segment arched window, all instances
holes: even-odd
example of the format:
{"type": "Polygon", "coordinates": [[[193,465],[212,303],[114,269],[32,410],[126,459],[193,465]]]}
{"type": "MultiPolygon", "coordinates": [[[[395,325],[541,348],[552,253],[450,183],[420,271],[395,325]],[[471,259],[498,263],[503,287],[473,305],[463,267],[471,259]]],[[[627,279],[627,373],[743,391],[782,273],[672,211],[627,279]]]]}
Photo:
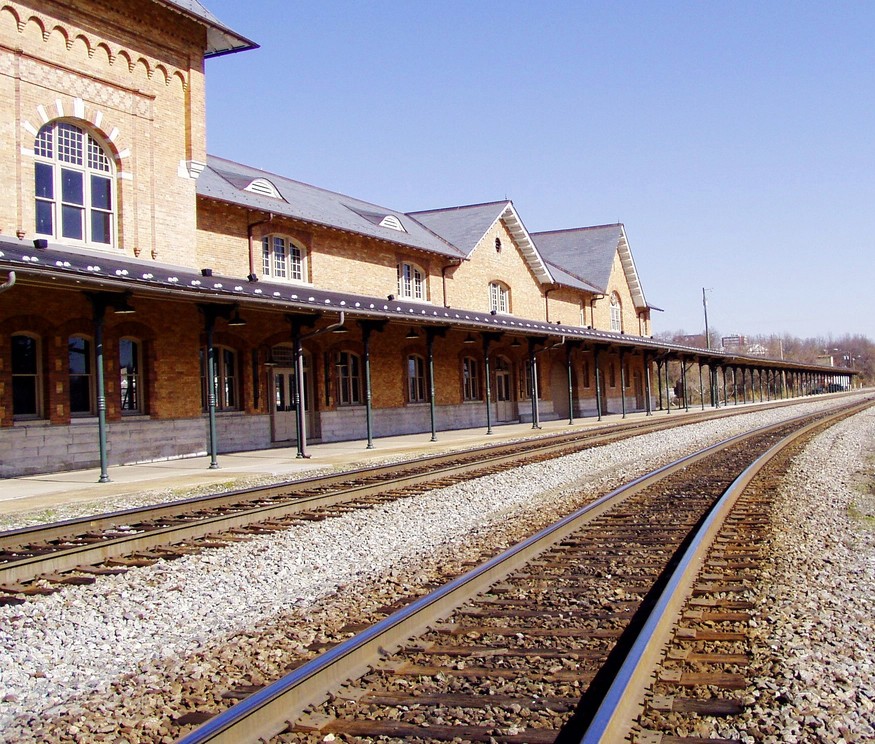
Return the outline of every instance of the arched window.
{"type": "Polygon", "coordinates": [[[41,418],[42,414],[42,396],[41,351],[39,339],[31,335],[23,334],[13,334],[11,338],[12,346],[11,363],[13,402],[13,419],[41,418]]]}
{"type": "Polygon", "coordinates": [[[425,360],[420,355],[409,355],[407,359],[407,376],[408,402],[413,403],[422,403],[426,401],[426,387],[425,360]]]}
{"type": "Polygon", "coordinates": [[[346,352],[338,352],[336,356],[337,382],[337,403],[342,406],[357,405],[362,404],[362,387],[360,358],[357,354],[346,352]]]}
{"type": "Polygon", "coordinates": [[[263,276],[277,279],[299,281],[305,281],[307,276],[306,267],[306,251],[301,245],[287,236],[277,235],[269,235],[262,238],[263,254],[263,276]]]}
{"type": "Polygon", "coordinates": [[[420,267],[414,264],[406,262],[402,262],[397,265],[398,281],[398,296],[405,299],[426,300],[427,296],[426,286],[425,273],[420,267]]]}
{"type": "Polygon", "coordinates": [[[121,338],[119,344],[120,400],[121,409],[123,414],[134,414],[143,412],[143,392],[141,372],[142,367],[141,346],[139,341],[129,338],[121,338]]]}
{"type": "Polygon", "coordinates": [[[506,313],[510,312],[510,290],[507,286],[500,282],[493,282],[489,284],[490,304],[490,310],[496,312],[506,313]]]}
{"type": "Polygon", "coordinates": [[[610,301],[610,309],[611,331],[620,332],[623,330],[622,325],[622,308],[619,297],[615,291],[611,296],[610,301]]]}
{"type": "MultiPolygon", "coordinates": [[[[235,410],[239,408],[237,352],[232,348],[217,345],[213,347],[216,355],[216,372],[215,397],[217,410],[235,410]]],[[[208,389],[207,378],[207,348],[202,348],[200,353],[201,373],[202,408],[207,411],[208,407],[207,393],[208,389]]]]}
{"type": "Polygon", "coordinates": [[[465,401],[475,401],[481,399],[480,388],[480,368],[479,361],[471,357],[465,357],[463,360],[463,397],[465,401]]]}
{"type": "Polygon", "coordinates": [[[36,233],[60,239],[90,244],[111,245],[115,243],[116,202],[113,160],[101,143],[85,130],[67,122],[60,121],[47,123],[40,130],[34,143],[35,165],[35,193],[36,233]]]}
{"type": "Polygon", "coordinates": [[[93,399],[94,395],[92,344],[88,338],[81,336],[71,336],[68,340],[68,362],[69,384],[70,410],[71,414],[85,415],[94,413],[93,399]]]}

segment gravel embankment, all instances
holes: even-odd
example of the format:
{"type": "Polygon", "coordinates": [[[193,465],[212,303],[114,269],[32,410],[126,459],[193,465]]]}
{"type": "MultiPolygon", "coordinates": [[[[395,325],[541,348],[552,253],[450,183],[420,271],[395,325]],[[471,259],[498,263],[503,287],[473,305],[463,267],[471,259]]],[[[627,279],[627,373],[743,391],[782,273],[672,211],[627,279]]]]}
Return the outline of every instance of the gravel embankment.
{"type": "MultiPolygon", "coordinates": [[[[642,436],[550,463],[516,469],[494,476],[217,550],[101,580],[93,587],[72,587],[21,606],[0,608],[0,735],[4,741],[172,741],[165,721],[194,707],[211,707],[222,692],[237,685],[261,684],[282,674],[290,659],[311,655],[305,647],[314,640],[331,636],[348,620],[366,617],[374,608],[413,591],[437,571],[450,569],[483,550],[494,551],[634,475],[754,425],[786,418],[799,411],[793,406],[642,436]]],[[[836,404],[826,401],[805,406],[805,411],[836,404]]]]}
{"type": "Polygon", "coordinates": [[[840,744],[875,740],[875,557],[875,411],[869,410],[822,433],[794,462],[781,488],[776,506],[775,531],[770,540],[771,559],[763,574],[753,661],[750,672],[754,682],[743,727],[717,726],[719,736],[769,744],[818,743],[840,744]]]}

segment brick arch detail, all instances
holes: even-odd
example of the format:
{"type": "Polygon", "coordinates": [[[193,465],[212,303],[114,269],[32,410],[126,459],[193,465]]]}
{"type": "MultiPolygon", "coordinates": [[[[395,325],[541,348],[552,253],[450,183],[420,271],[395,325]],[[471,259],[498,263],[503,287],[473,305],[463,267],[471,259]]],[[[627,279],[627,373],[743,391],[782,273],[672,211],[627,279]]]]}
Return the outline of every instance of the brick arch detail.
{"type": "Polygon", "coordinates": [[[166,86],[177,80],[185,91],[188,87],[189,81],[187,72],[177,67],[171,67],[125,48],[119,45],[114,48],[104,40],[95,41],[87,30],[75,27],[70,24],[61,24],[47,15],[12,2],[1,2],[0,7],[0,20],[6,12],[11,16],[19,34],[24,34],[29,24],[33,23],[38,28],[43,41],[47,43],[55,33],[61,36],[68,52],[72,49],[76,41],[83,41],[89,58],[93,57],[98,48],[102,48],[106,52],[110,66],[123,59],[129,73],[134,74],[140,65],[149,80],[161,81],[166,86]]]}

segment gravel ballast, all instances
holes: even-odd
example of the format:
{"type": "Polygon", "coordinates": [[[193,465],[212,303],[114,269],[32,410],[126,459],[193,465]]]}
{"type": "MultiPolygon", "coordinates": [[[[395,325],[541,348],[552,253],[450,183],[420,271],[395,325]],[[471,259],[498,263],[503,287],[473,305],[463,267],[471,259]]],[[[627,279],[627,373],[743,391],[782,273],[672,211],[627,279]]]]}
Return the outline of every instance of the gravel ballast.
{"type": "MultiPolygon", "coordinates": [[[[745,415],[634,438],[549,463],[530,466],[235,545],[103,579],[91,587],[73,587],[20,606],[0,608],[0,733],[4,741],[158,741],[173,738],[161,721],[189,709],[192,685],[181,686],[177,679],[199,679],[205,705],[234,684],[263,684],[282,673],[282,656],[293,652],[306,656],[306,646],[343,622],[428,580],[429,566],[445,567],[468,556],[475,542],[501,548],[575,503],[568,494],[574,485],[575,500],[592,498],[633,476],[734,433],[800,413],[800,406],[745,415]],[[286,650],[273,646],[281,636],[286,650]]],[[[836,404],[826,401],[804,406],[805,411],[836,404]]],[[[870,619],[872,593],[870,553],[868,594],[870,619]]],[[[871,415],[854,418],[872,424],[871,415]]],[[[853,457],[844,468],[860,465],[853,457]]]]}

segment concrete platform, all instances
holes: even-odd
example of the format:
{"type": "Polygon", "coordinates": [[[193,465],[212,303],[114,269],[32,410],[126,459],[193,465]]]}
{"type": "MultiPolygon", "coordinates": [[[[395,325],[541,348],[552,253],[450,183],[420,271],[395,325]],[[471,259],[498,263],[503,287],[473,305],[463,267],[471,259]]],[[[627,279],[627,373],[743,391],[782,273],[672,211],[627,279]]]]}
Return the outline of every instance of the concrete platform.
{"type": "MultiPolygon", "coordinates": [[[[374,449],[368,449],[364,440],[307,445],[308,459],[297,458],[296,446],[218,455],[219,469],[209,469],[210,457],[205,456],[109,467],[110,483],[99,483],[100,468],[0,479],[0,515],[52,508],[59,505],[86,502],[162,489],[204,488],[213,485],[218,490],[245,486],[247,481],[266,474],[279,479],[295,480],[318,470],[335,469],[352,469],[389,458],[412,459],[420,456],[470,448],[509,440],[577,430],[585,430],[623,422],[633,423],[645,417],[645,413],[631,413],[624,419],[618,414],[605,415],[600,423],[595,417],[576,419],[570,426],[567,419],[541,422],[541,429],[533,429],[531,423],[495,425],[490,436],[483,427],[437,432],[437,442],[430,442],[430,432],[373,439],[374,449]]],[[[673,410],[669,416],[683,416],[685,412],[673,410]]],[[[666,411],[655,411],[653,416],[667,416],[666,411]]]]}

